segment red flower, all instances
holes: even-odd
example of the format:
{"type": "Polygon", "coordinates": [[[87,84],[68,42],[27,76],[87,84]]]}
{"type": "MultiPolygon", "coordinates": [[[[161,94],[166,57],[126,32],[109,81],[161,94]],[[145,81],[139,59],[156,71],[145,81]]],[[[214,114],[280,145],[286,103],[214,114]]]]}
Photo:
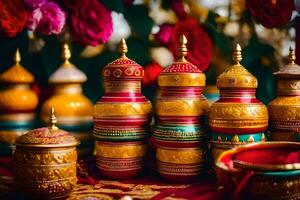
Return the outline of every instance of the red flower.
{"type": "Polygon", "coordinates": [[[182,19],[186,17],[187,15],[184,9],[184,4],[183,6],[182,0],[172,0],[171,3],[172,8],[176,14],[179,19],[182,19]]]}
{"type": "Polygon", "coordinates": [[[111,11],[108,9],[97,0],[86,0],[81,6],[73,8],[70,19],[71,23],[70,24],[71,32],[74,40],[84,45],[90,45],[95,46],[107,42],[111,35],[113,30],[111,11]]]}
{"type": "Polygon", "coordinates": [[[159,32],[154,35],[156,41],[160,44],[164,46],[167,46],[169,44],[171,37],[172,32],[174,25],[168,24],[162,24],[160,27],[160,28],[159,32]]]}
{"type": "Polygon", "coordinates": [[[142,84],[146,86],[151,85],[153,85],[157,83],[157,79],[160,73],[163,69],[163,67],[158,64],[159,63],[153,62],[144,67],[144,76],[142,80],[142,84]]]}
{"type": "Polygon", "coordinates": [[[173,54],[176,59],[178,56],[179,38],[183,33],[186,37],[188,42],[187,44],[188,52],[187,59],[201,70],[203,71],[207,69],[212,59],[212,43],[211,39],[208,34],[199,24],[197,20],[191,17],[184,18],[185,19],[178,21],[173,29],[170,43],[169,48],[173,54]]]}
{"type": "Polygon", "coordinates": [[[27,13],[26,6],[23,1],[24,0],[0,0],[0,36],[8,37],[12,37],[16,36],[16,34],[22,31],[26,24],[27,17],[27,13]]]}
{"type": "Polygon", "coordinates": [[[292,0],[246,0],[246,6],[249,11],[250,11],[251,15],[256,17],[262,24],[264,26],[268,28],[275,28],[279,27],[288,23],[291,17],[292,13],[294,9],[294,1],[292,0]]]}

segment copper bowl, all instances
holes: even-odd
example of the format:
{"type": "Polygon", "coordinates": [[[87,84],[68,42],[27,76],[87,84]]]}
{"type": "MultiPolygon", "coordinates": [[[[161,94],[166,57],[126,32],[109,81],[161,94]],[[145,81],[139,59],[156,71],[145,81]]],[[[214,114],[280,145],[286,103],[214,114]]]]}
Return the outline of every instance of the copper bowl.
{"type": "Polygon", "coordinates": [[[262,143],[250,144],[227,151],[221,154],[216,163],[216,172],[219,183],[233,198],[250,199],[300,199],[300,144],[292,142],[264,142],[262,143]]]}

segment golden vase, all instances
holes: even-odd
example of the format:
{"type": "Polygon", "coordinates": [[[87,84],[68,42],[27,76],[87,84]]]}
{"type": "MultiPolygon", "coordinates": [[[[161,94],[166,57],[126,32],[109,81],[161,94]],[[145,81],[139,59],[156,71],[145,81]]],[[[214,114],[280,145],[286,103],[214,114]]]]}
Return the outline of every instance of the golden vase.
{"type": "Polygon", "coordinates": [[[224,151],[229,149],[249,143],[261,141],[265,141],[265,136],[264,132],[267,128],[268,124],[268,114],[267,107],[256,98],[255,94],[258,83],[256,78],[239,63],[242,59],[241,48],[238,44],[233,54],[234,64],[217,78],[217,86],[220,91],[220,99],[217,101],[210,107],[208,116],[209,118],[209,125],[211,132],[211,148],[212,156],[214,160],[224,151]]]}
{"type": "Polygon", "coordinates": [[[49,83],[53,84],[54,88],[54,93],[49,99],[45,101],[42,107],[41,116],[42,121],[46,123],[49,116],[49,111],[51,107],[55,108],[58,121],[57,126],[71,133],[80,141],[80,145],[78,147],[78,153],[79,157],[84,157],[91,156],[93,152],[94,143],[92,134],[93,120],[93,104],[87,97],[82,94],[82,85],[87,79],[86,75],[81,71],[74,66],[69,60],[71,56],[71,53],[68,45],[64,44],[63,48],[62,57],[64,61],[62,65],[51,75],[49,79],[49,83]]]}
{"type": "Polygon", "coordinates": [[[278,141],[300,141],[300,78],[300,66],[295,63],[296,58],[294,50],[290,48],[289,58],[289,63],[284,67],[280,70],[274,74],[278,79],[278,96],[274,100],[269,103],[270,127],[270,136],[271,140],[278,141]]]}

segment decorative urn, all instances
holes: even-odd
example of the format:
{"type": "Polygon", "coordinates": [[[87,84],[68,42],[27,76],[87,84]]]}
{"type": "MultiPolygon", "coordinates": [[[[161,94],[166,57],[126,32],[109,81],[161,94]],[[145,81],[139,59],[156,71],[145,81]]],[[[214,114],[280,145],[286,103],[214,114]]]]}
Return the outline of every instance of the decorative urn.
{"type": "Polygon", "coordinates": [[[93,105],[89,99],[82,94],[82,85],[87,79],[86,75],[81,71],[74,66],[69,60],[71,56],[71,53],[68,45],[64,44],[63,48],[62,57],[64,61],[62,65],[51,75],[48,82],[54,85],[54,93],[49,99],[45,101],[42,107],[41,116],[42,121],[46,123],[49,116],[49,111],[51,107],[55,108],[56,114],[58,121],[57,126],[71,133],[80,141],[80,145],[78,147],[78,153],[79,157],[84,157],[91,156],[93,152],[94,142],[92,133],[93,125],[93,105]]]}
{"type": "Polygon", "coordinates": [[[180,57],[177,61],[162,71],[158,78],[158,84],[160,89],[155,108],[155,124],[153,130],[153,134],[157,147],[156,151],[157,165],[157,169],[161,176],[170,181],[183,182],[194,180],[199,175],[205,171],[207,148],[207,133],[205,129],[204,118],[207,113],[208,107],[208,102],[202,94],[203,89],[205,85],[205,74],[201,72],[198,68],[191,63],[187,61],[185,57],[188,51],[186,45],[187,41],[184,35],[180,39],[179,53],[180,57]]]}
{"type": "Polygon", "coordinates": [[[34,128],[35,124],[35,109],[38,104],[38,97],[34,91],[30,88],[30,84],[34,81],[33,75],[29,72],[20,64],[21,58],[20,54],[18,48],[14,58],[15,63],[12,67],[0,74],[0,156],[11,156],[14,148],[14,144],[16,139],[26,131],[34,128]]]}
{"type": "Polygon", "coordinates": [[[296,58],[294,50],[290,48],[289,58],[289,63],[284,67],[280,70],[274,74],[278,77],[278,96],[274,100],[269,103],[270,127],[270,139],[277,141],[300,141],[300,78],[300,66],[295,63],[296,58]]]}
{"type": "Polygon", "coordinates": [[[279,200],[277,199],[293,200],[300,199],[300,148],[300,144],[295,142],[261,142],[259,143],[248,144],[244,146],[235,148],[222,153],[216,162],[216,175],[218,179],[218,183],[223,189],[224,195],[232,197],[229,199],[236,199],[279,200]]]}
{"type": "Polygon", "coordinates": [[[78,141],[69,133],[59,129],[56,125],[56,118],[54,114],[54,110],[52,107],[49,126],[32,130],[21,136],[16,141],[16,149],[13,155],[13,163],[14,183],[18,191],[27,196],[42,199],[54,199],[63,198],[69,195],[71,191],[77,183],[76,170],[76,165],[77,157],[76,146],[78,145],[78,141]]]}
{"type": "Polygon", "coordinates": [[[220,91],[220,99],[210,107],[208,116],[209,118],[209,127],[211,131],[211,148],[212,156],[214,160],[224,151],[245,144],[254,142],[265,141],[265,135],[264,131],[267,129],[268,123],[268,111],[266,106],[258,100],[256,98],[255,94],[258,83],[256,78],[239,63],[242,59],[241,48],[238,44],[233,54],[234,65],[226,69],[227,70],[217,77],[217,85],[220,91]]]}
{"type": "Polygon", "coordinates": [[[152,113],[152,106],[149,100],[144,97],[141,92],[141,80],[144,75],[144,71],[142,67],[132,60],[126,57],[128,49],[125,41],[123,38],[118,48],[122,56],[104,67],[103,72],[103,76],[105,91],[104,96],[98,101],[94,107],[94,135],[96,142],[96,164],[102,175],[108,178],[117,179],[129,179],[135,177],[143,170],[146,151],[146,139],[148,138],[150,130],[149,129],[152,113]]]}

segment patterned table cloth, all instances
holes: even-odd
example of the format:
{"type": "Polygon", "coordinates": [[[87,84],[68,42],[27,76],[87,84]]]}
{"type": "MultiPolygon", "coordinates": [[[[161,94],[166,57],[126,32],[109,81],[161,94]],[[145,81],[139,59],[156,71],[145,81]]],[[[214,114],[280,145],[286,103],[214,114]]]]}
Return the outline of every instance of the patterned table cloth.
{"type": "MultiPolygon", "coordinates": [[[[122,199],[127,200],[129,195],[133,199],[138,199],[142,200],[146,199],[157,200],[182,200],[186,199],[195,200],[209,200],[224,199],[221,190],[218,190],[215,179],[213,175],[208,175],[204,177],[200,177],[198,182],[183,184],[175,184],[167,183],[158,177],[158,175],[153,172],[135,180],[125,181],[117,181],[105,180],[100,177],[91,161],[80,161],[78,165],[78,185],[68,198],[70,200],[103,200],[122,199]]],[[[12,182],[11,159],[9,158],[0,158],[0,189],[1,199],[24,199],[21,195],[15,193],[12,182]]]]}

